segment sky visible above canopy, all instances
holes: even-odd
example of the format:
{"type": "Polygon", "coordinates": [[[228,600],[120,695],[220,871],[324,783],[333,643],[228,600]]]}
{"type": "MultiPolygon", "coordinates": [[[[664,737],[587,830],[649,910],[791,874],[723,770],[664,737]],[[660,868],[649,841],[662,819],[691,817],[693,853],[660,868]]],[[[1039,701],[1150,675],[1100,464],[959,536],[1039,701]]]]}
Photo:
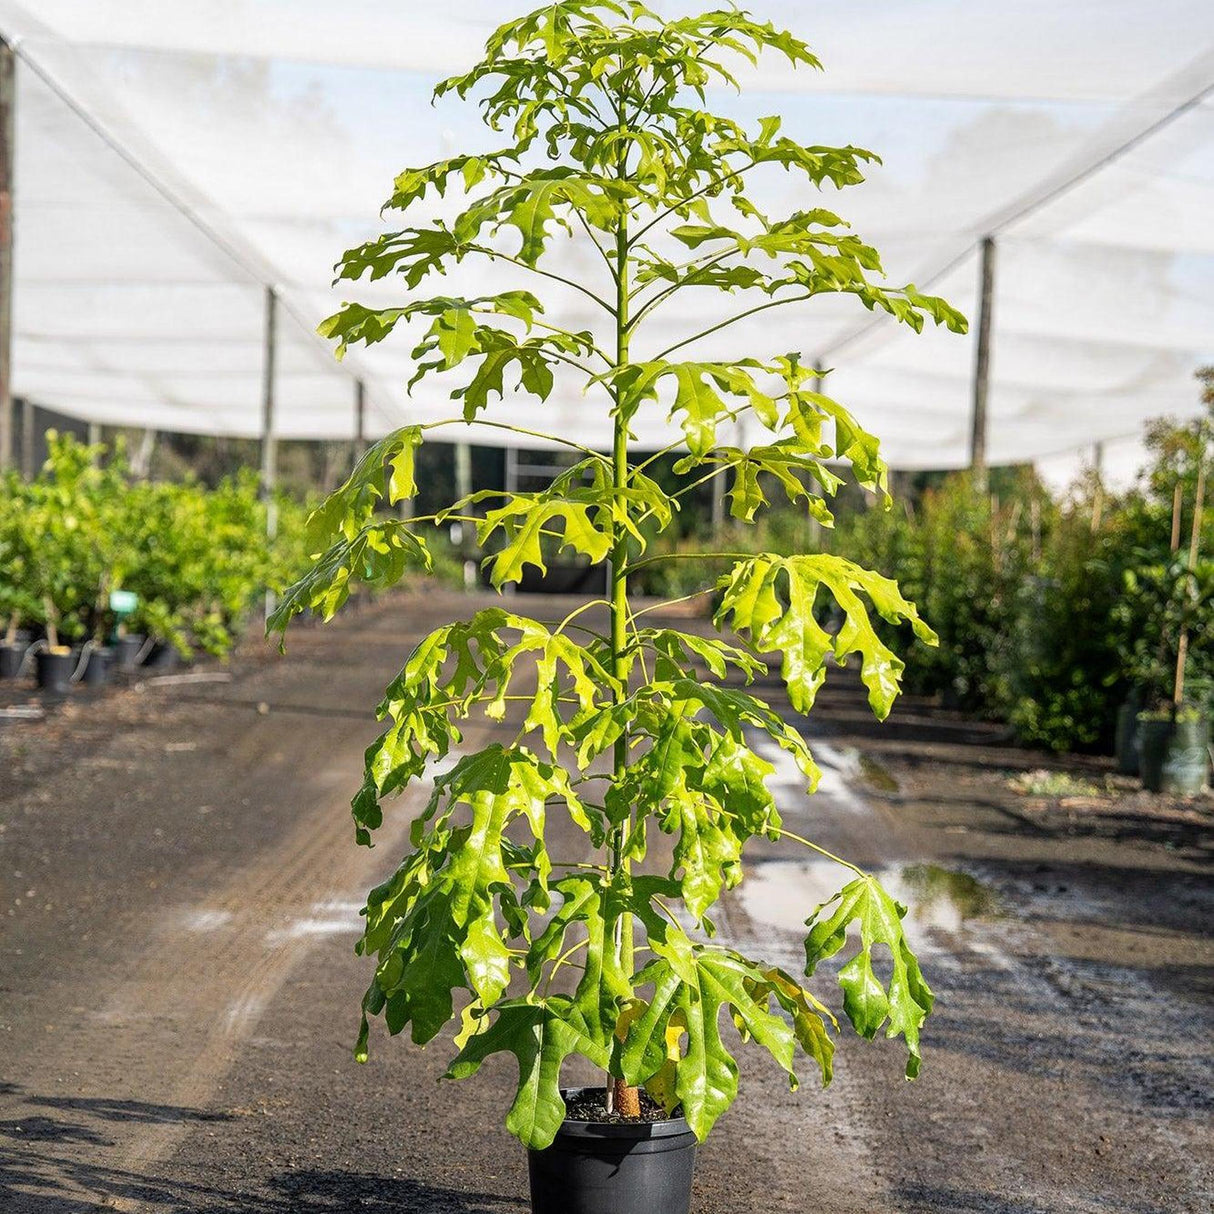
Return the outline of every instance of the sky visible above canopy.
{"type": "MultiPolygon", "coordinates": [[[[0,30],[18,49],[14,394],[85,419],[192,432],[256,435],[260,429],[265,284],[274,284],[283,300],[277,372],[280,436],[345,438],[354,432],[354,377],[366,380],[368,433],[452,413],[436,381],[407,398],[408,337],[336,362],[312,329],[344,297],[387,304],[403,300],[392,283],[330,289],[331,266],[343,250],[383,229],[377,214],[396,172],[456,152],[497,146],[471,104],[428,102],[435,81],[477,60],[487,34],[527,4],[454,0],[436,3],[294,0],[0,0],[0,30]]],[[[883,155],[866,185],[822,198],[882,252],[891,281],[929,288],[976,318],[979,239],[992,232],[998,246],[989,460],[1069,468],[1103,439],[1110,461],[1133,461],[1145,418],[1197,412],[1196,367],[1214,360],[1214,4],[1201,0],[852,0],[837,4],[755,0],[751,10],[806,37],[828,70],[794,72],[775,59],[744,75],[744,95],[714,89],[708,106],[744,120],[780,113],[787,133],[808,143],[856,143],[883,155]]],[[[688,350],[705,359],[797,351],[830,367],[829,389],[879,435],[895,467],[951,467],[968,462],[973,340],[935,331],[919,337],[872,317],[854,300],[827,299],[754,319],[688,350]]],[[[507,395],[509,420],[607,444],[609,421],[599,405],[571,390],[543,406],[507,395]]],[[[774,210],[807,205],[778,172],[757,185],[774,210]]],[[[663,346],[697,325],[694,299],[654,334],[663,346]]],[[[567,295],[561,324],[583,328],[591,318],[567,295]]],[[[658,446],[668,432],[656,413],[638,442],[658,446]]],[[[569,247],[567,267],[597,272],[585,249],[569,247]]],[[[652,0],[662,14],[699,7],[652,0]]]]}

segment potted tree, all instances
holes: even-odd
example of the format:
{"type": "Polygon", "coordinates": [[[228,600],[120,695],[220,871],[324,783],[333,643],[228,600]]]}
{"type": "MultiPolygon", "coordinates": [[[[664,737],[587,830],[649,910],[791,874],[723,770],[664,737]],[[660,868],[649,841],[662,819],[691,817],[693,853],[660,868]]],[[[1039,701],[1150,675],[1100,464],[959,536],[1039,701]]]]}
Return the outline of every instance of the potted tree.
{"type": "Polygon", "coordinates": [[[1155,471],[1176,476],[1172,496],[1171,555],[1167,561],[1155,560],[1125,572],[1126,588],[1138,601],[1122,613],[1127,616],[1139,615],[1144,624],[1130,645],[1132,672],[1153,691],[1157,703],[1139,715],[1141,772],[1145,789],[1195,795],[1204,787],[1209,766],[1208,680],[1200,676],[1208,661],[1214,624],[1214,563],[1201,554],[1209,447],[1210,413],[1214,413],[1214,368],[1198,372],[1208,416],[1181,426],[1166,421],[1156,424],[1147,440],[1167,462],[1155,471]],[[1184,507],[1188,480],[1192,480],[1193,499],[1187,552],[1180,551],[1184,507]]]}
{"type": "MultiPolygon", "coordinates": [[[[590,602],[550,625],[495,606],[434,630],[410,655],[379,706],[386,730],[367,752],[365,778],[352,803],[357,842],[369,845],[390,797],[447,758],[396,874],[368,895],[360,953],[375,957],[356,1053],[366,1059],[370,1016],[424,1044],[458,1023],[449,1077],[471,1076],[495,1052],[517,1056],[520,1083],[505,1124],[529,1149],[535,1211],[687,1211],[692,1152],[737,1094],[737,1065],[719,1024],[725,1008],[745,1038],[767,1049],[795,1082],[798,1050],[830,1081],[834,1017],[798,976],[712,940],[712,904],[741,879],[743,846],[755,834],[822,851],[785,828],[765,780],[775,769],[753,746],[762,735],[789,754],[812,789],[819,774],[799,732],[741,685],[777,654],[793,709],[808,712],[832,660],[857,659],[874,713],[887,715],[904,665],[877,635],[869,612],[935,639],[894,583],[836,554],[718,553],[716,621],[731,640],[653,625],[628,600],[628,579],[654,557],[645,540],[672,524],[680,505],[629,451],[630,426],[644,409],[664,411],[689,484],[729,475],[732,517],[751,523],[774,488],[827,524],[843,464],[865,488],[885,499],[886,471],[875,440],[845,407],[820,391],[799,352],[687,362],[686,347],[760,312],[840,293],[920,329],[927,317],[963,333],[966,321],[942,300],[882,285],[879,255],[823,206],[770,217],[747,195],[750,178],[781,169],[812,191],[859,184],[871,152],[799,144],[768,117],[754,130],[702,109],[705,84],[731,80],[726,60],[774,51],[811,70],[819,65],[804,41],[732,9],[665,21],[639,4],[565,0],[501,26],[469,73],[438,85],[437,96],[481,94],[484,119],[508,146],[402,172],[387,207],[404,213],[449,190],[465,194],[457,214],[388,233],[344,254],[339,278],[396,276],[403,299],[388,309],[349,303],[320,326],[339,349],[417,327],[414,380],[453,372],[459,417],[400,428],[369,449],[347,481],[309,519],[313,566],[285,593],[267,628],[281,633],[299,611],[331,617],[360,580],[377,589],[430,562],[424,529],[451,520],[474,526],[499,590],[561,548],[608,565],[600,628],[590,602]],[[437,514],[402,519],[375,509],[413,498],[415,452],[429,433],[454,426],[491,426],[576,453],[576,463],[539,493],[473,493],[437,514]],[[613,421],[612,449],[600,452],[570,434],[538,434],[488,414],[510,387],[543,400],[576,384],[613,421]],[[655,349],[652,321],[685,294],[735,296],[733,309],[655,349]],[[576,332],[559,325],[540,295],[554,283],[586,300],[600,323],[576,332]],[[472,296],[423,294],[423,282],[468,263],[500,289],[472,296]],[[569,867],[549,856],[544,823],[559,812],[583,831],[585,856],[569,867]],[[461,722],[480,716],[518,726],[513,738],[463,752],[461,722]],[[561,1090],[561,1064],[573,1054],[589,1060],[605,1077],[594,1092],[561,1090]],[[597,264],[585,278],[554,269],[557,243],[575,235],[597,264]],[[659,872],[646,865],[648,831],[673,836],[673,861],[659,872]],[[736,444],[737,418],[753,419],[754,445],[736,444]],[[842,623],[832,632],[818,621],[829,609],[842,623]]],[[[903,908],[871,876],[840,858],[842,889],[808,916],[805,975],[845,948],[842,1008],[857,1032],[904,1037],[910,1078],[920,1070],[919,1033],[934,998],[902,931],[903,908]],[[888,950],[887,973],[874,970],[874,949],[888,950]]]]}
{"type": "Polygon", "coordinates": [[[1176,558],[1167,563],[1146,564],[1125,574],[1126,586],[1144,625],[1131,648],[1127,665],[1134,679],[1149,690],[1150,706],[1137,714],[1142,785],[1149,791],[1194,794],[1204,786],[1209,764],[1209,728],[1206,703],[1207,686],[1189,676],[1190,666],[1206,656],[1214,626],[1214,561],[1176,558]]]}

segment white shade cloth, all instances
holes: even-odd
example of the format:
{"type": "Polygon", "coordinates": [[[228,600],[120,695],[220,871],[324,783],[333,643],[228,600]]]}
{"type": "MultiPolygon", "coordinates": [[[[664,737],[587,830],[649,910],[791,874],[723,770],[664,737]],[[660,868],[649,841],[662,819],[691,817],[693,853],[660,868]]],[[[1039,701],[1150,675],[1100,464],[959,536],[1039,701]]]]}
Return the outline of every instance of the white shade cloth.
{"type": "MultiPolygon", "coordinates": [[[[340,439],[354,433],[354,378],[366,381],[369,435],[453,412],[437,379],[408,398],[409,333],[338,363],[312,329],[343,298],[400,303],[404,293],[390,283],[330,288],[331,266],[343,249],[382,230],[377,214],[396,172],[460,150],[498,147],[470,104],[428,102],[436,80],[475,61],[487,34],[522,5],[478,0],[394,4],[300,0],[0,0],[0,31],[18,50],[13,392],[85,419],[179,431],[254,436],[260,431],[265,286],[274,285],[282,302],[276,381],[280,436],[340,439]]],[[[865,185],[824,199],[883,252],[891,281],[936,290],[975,319],[979,240],[989,232],[998,242],[988,456],[992,463],[1041,460],[1056,470],[1099,440],[1123,450],[1149,417],[1198,411],[1194,370],[1214,358],[1214,4],[1201,0],[854,0],[844,5],[755,0],[754,11],[805,36],[828,70],[793,72],[775,58],[745,75],[746,92],[713,91],[709,106],[747,120],[779,112],[788,133],[808,143],[858,143],[884,156],[865,185]]],[[[765,314],[688,348],[687,357],[720,358],[795,350],[832,368],[828,388],[882,438],[890,463],[904,468],[961,466],[968,461],[974,341],[937,330],[918,337],[846,300],[830,299],[765,314]]],[[[547,405],[510,395],[498,418],[606,446],[610,429],[605,407],[564,383],[547,405]]],[[[689,295],[654,322],[652,350],[675,341],[729,298],[689,295]]],[[[794,180],[776,172],[755,182],[760,202],[775,211],[807,205],[794,180]]],[[[591,325],[594,311],[569,292],[550,295],[557,324],[591,325]]],[[[528,287],[524,276],[477,271],[439,281],[434,293],[490,281],[528,287]]],[[[670,437],[657,410],[637,423],[637,444],[653,448],[670,437]]],[[[565,269],[595,274],[587,249],[565,250],[565,269]]]]}

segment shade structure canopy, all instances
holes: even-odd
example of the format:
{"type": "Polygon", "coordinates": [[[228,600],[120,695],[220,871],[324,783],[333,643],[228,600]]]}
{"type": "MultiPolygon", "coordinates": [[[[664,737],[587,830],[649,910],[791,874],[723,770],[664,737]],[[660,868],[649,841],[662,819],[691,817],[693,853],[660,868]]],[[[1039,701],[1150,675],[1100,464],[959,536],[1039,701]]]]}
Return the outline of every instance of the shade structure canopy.
{"type": "MultiPolygon", "coordinates": [[[[313,329],[344,297],[388,305],[406,299],[400,285],[329,286],[338,254],[383,229],[377,213],[397,171],[460,151],[498,146],[471,105],[428,100],[435,81],[477,59],[487,34],[526,3],[453,0],[438,4],[297,0],[0,0],[0,32],[18,51],[13,392],[90,421],[252,437],[260,433],[266,286],[277,290],[276,429],[281,438],[347,438],[355,432],[355,381],[365,383],[367,435],[453,412],[438,379],[406,396],[411,343],[405,335],[339,363],[313,329]]],[[[713,90],[708,106],[748,121],[779,113],[789,134],[808,143],[863,145],[884,157],[864,185],[821,199],[881,250],[890,280],[938,292],[972,316],[976,313],[981,239],[997,242],[987,456],[991,463],[1043,461],[1135,441],[1146,418],[1197,411],[1193,371],[1214,358],[1214,4],[1198,0],[850,0],[845,4],[757,0],[748,7],[807,38],[828,70],[795,72],[775,59],[741,75],[746,91],[713,90]]],[[[688,356],[716,358],[795,351],[830,368],[829,389],[881,437],[893,466],[944,468],[968,462],[975,339],[932,330],[919,337],[845,299],[824,299],[757,317],[688,348],[688,356]]],[[[580,442],[606,447],[611,423],[601,403],[568,383],[543,405],[509,393],[498,416],[525,427],[577,434],[580,442]]],[[[689,296],[653,329],[657,349],[706,324],[722,300],[689,296]]],[[[755,182],[756,193],[776,212],[814,204],[777,171],[755,182]]],[[[563,326],[581,328],[594,320],[577,295],[548,294],[563,326]]],[[[660,409],[636,422],[638,446],[659,446],[671,435],[660,409]]],[[[597,274],[591,251],[573,241],[563,254],[566,270],[597,274]]],[[[694,6],[651,0],[664,15],[694,6]]]]}

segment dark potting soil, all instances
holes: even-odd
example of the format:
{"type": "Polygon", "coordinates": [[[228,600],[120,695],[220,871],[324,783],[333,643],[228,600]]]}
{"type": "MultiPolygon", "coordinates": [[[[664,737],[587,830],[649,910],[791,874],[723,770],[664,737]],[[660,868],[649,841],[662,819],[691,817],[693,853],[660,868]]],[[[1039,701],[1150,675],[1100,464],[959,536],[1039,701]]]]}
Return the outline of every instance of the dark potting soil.
{"type": "Polygon", "coordinates": [[[607,1113],[605,1105],[604,1089],[590,1089],[566,1101],[566,1119],[593,1123],[620,1124],[665,1121],[682,1114],[677,1110],[673,1115],[669,1114],[642,1089],[640,1093],[641,1113],[639,1117],[626,1117],[618,1113],[607,1113]]]}

